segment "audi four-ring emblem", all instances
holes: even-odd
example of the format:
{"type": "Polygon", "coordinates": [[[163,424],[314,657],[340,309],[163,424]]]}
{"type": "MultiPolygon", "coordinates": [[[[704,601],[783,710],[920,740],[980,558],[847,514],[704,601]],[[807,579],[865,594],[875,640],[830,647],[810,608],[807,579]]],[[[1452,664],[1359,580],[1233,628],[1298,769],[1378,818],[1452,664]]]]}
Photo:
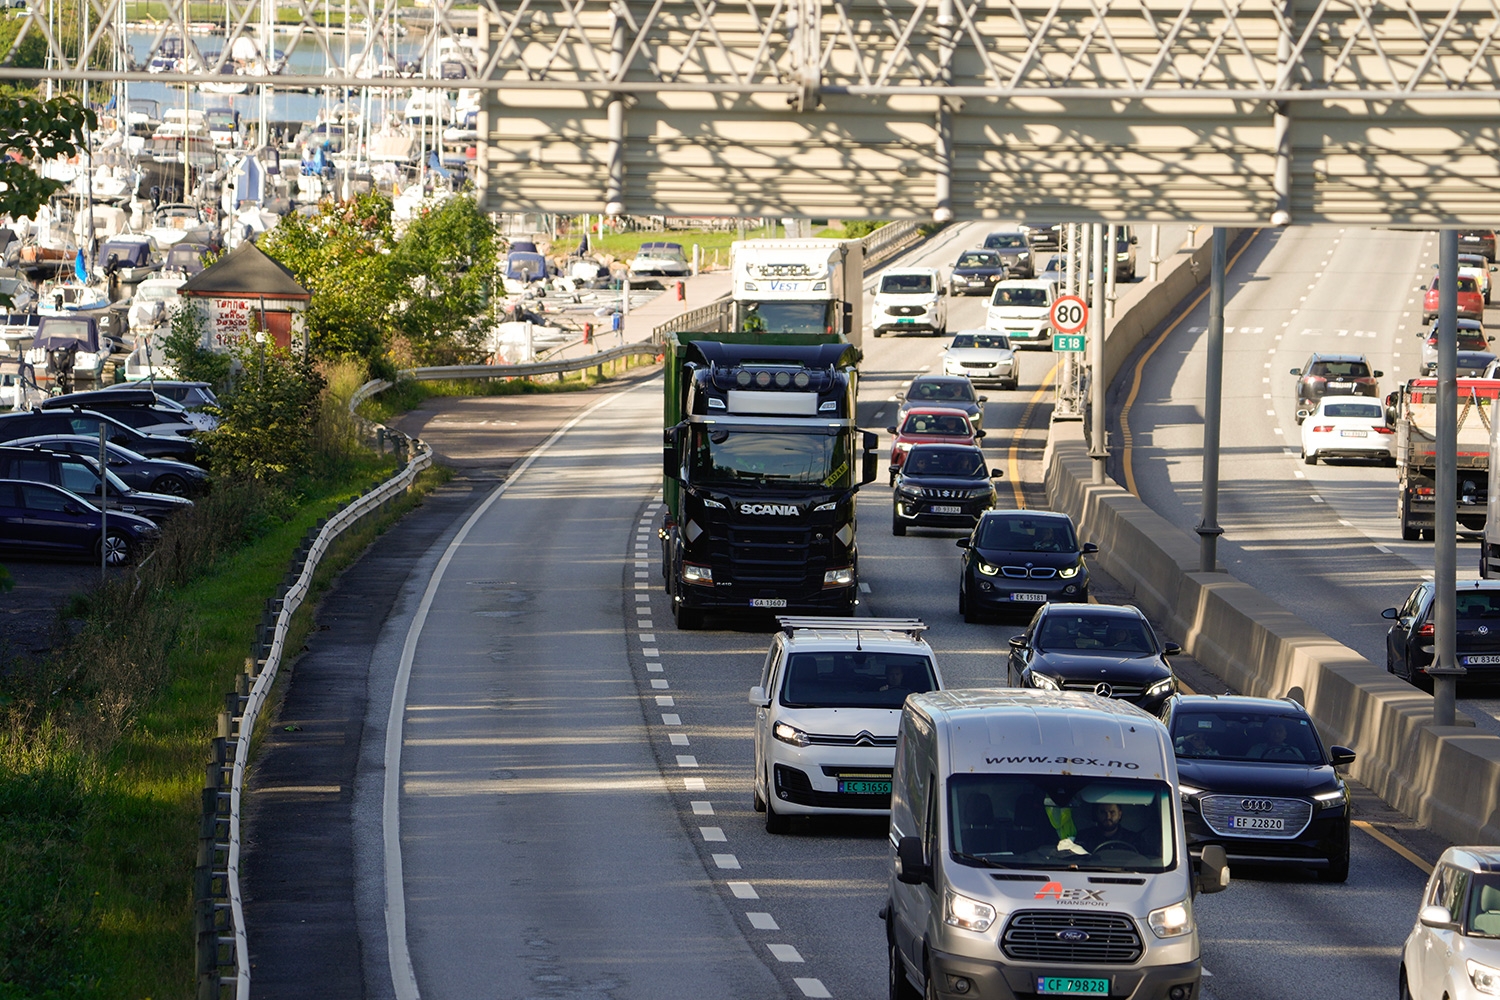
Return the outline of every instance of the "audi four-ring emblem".
{"type": "Polygon", "coordinates": [[[1240,807],[1247,812],[1268,812],[1274,810],[1274,803],[1268,799],[1258,799],[1246,798],[1241,800],[1240,807]]]}

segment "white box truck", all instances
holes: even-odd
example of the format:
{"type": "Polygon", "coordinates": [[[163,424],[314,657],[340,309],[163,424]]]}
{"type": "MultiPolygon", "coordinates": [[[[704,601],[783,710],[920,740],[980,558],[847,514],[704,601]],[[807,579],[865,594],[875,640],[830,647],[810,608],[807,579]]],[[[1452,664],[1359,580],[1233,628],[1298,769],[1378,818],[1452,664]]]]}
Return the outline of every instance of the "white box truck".
{"type": "Polygon", "coordinates": [[[856,347],[862,346],[863,248],[860,240],[814,239],[757,239],[734,242],[731,247],[732,295],[735,332],[818,334],[841,334],[856,347]]]}
{"type": "Polygon", "coordinates": [[[1161,722],[1127,703],[1078,693],[961,689],[912,695],[905,702],[898,740],[891,805],[890,898],[882,913],[887,929],[892,998],[1108,996],[1158,1000],[1196,1000],[1201,989],[1200,941],[1193,913],[1194,894],[1227,888],[1230,873],[1222,848],[1209,846],[1196,866],[1186,844],[1173,747],[1161,722]]]}

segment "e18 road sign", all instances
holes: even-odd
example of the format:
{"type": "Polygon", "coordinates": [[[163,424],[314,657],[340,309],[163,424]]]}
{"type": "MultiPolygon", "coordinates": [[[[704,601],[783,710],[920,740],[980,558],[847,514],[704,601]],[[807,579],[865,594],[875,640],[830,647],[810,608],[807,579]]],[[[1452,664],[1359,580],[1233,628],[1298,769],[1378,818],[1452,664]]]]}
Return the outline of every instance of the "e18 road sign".
{"type": "Polygon", "coordinates": [[[1052,351],[1057,352],[1067,352],[1080,353],[1085,351],[1086,336],[1080,334],[1054,334],[1052,341],[1052,351]]]}
{"type": "Polygon", "coordinates": [[[1065,295],[1054,301],[1049,312],[1049,321],[1055,333],[1066,334],[1076,334],[1083,330],[1087,323],[1088,315],[1088,306],[1079,296],[1065,295]]]}

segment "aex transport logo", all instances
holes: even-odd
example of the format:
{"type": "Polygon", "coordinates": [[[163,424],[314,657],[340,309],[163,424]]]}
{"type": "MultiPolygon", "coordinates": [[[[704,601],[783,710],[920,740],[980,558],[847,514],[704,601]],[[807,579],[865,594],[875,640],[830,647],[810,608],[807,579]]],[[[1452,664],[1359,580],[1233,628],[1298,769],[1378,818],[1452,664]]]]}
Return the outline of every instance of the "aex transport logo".
{"type": "Polygon", "coordinates": [[[1059,902],[1064,902],[1079,905],[1094,905],[1103,906],[1107,904],[1103,898],[1104,890],[1080,889],[1064,888],[1060,882],[1048,882],[1035,894],[1034,898],[1040,900],[1049,898],[1059,902]]]}

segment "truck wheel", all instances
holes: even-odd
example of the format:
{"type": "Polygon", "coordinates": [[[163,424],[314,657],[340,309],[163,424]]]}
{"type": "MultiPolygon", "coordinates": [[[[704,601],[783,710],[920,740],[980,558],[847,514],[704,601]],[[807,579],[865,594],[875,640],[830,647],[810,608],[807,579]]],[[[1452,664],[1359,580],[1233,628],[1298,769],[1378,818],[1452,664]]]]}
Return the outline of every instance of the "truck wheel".
{"type": "Polygon", "coordinates": [[[899,520],[899,517],[893,515],[892,530],[893,535],[899,537],[904,537],[907,532],[906,530],[907,526],[899,520]]]}
{"type": "Polygon", "coordinates": [[[1418,528],[1411,526],[1409,515],[1409,503],[1403,499],[1398,501],[1398,518],[1401,524],[1402,540],[1407,541],[1417,541],[1421,533],[1418,528]]]}
{"type": "Polygon", "coordinates": [[[701,610],[686,607],[683,603],[674,600],[674,621],[679,631],[693,631],[700,630],[703,625],[703,614],[701,610]]]}

